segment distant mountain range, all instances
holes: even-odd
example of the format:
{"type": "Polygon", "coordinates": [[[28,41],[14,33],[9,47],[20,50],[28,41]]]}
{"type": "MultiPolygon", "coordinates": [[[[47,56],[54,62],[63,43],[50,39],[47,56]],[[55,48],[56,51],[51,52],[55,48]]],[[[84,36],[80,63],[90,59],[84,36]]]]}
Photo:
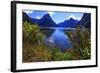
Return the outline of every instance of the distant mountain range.
{"type": "Polygon", "coordinates": [[[63,27],[61,26],[66,27],[74,27],[72,28],[76,27],[79,21],[72,18],[68,19],[70,20],[65,20],[65,21],[58,24],[58,27],[63,27]]]}
{"type": "Polygon", "coordinates": [[[81,26],[90,27],[91,21],[91,15],[88,13],[84,13],[84,14],[81,20],[79,21],[75,19],[71,18],[69,20],[65,20],[65,21],[58,24],[55,23],[52,19],[48,13],[44,15],[41,19],[37,19],[31,18],[24,12],[23,13],[23,21],[27,21],[31,23],[36,23],[37,24],[41,27],[69,27],[74,28],[78,26],[81,26]]]}

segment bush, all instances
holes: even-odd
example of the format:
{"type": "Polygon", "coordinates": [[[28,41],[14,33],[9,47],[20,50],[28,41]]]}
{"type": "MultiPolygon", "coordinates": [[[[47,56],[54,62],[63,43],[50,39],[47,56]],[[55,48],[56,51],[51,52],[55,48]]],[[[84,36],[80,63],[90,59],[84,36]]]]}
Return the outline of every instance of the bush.
{"type": "Polygon", "coordinates": [[[91,51],[90,47],[91,49],[90,45],[91,47],[90,42],[90,33],[89,28],[81,27],[83,28],[77,27],[75,31],[71,31],[71,32],[66,31],[66,33],[69,37],[71,40],[73,45],[73,49],[77,50],[77,53],[79,57],[80,55],[80,59],[90,59],[90,54],[91,56],[90,49],[91,51]],[[88,52],[87,53],[87,51],[88,51],[88,52]]]}
{"type": "Polygon", "coordinates": [[[51,60],[51,52],[47,49],[49,48],[46,48],[42,42],[42,41],[45,37],[40,31],[39,26],[37,24],[33,24],[29,23],[26,21],[27,22],[23,22],[23,62],[32,62],[43,61],[47,61],[51,60]]]}

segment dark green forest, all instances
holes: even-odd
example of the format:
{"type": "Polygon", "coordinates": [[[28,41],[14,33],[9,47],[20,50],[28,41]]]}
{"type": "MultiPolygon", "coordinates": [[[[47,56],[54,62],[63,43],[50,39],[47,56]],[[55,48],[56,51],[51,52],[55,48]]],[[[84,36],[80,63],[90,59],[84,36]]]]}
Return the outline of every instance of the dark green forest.
{"type": "Polygon", "coordinates": [[[42,32],[41,31],[38,25],[37,24],[33,24],[26,21],[24,21],[23,24],[23,31],[22,29],[23,33],[23,58],[22,60],[24,63],[29,62],[39,62],[54,61],[58,61],[71,60],[69,61],[74,60],[86,60],[91,58],[91,45],[90,41],[91,43],[90,37],[91,39],[90,34],[91,36],[90,32],[90,28],[87,28],[83,27],[82,29],[79,27],[77,27],[75,32],[65,30],[65,32],[68,36],[72,42],[73,47],[65,50],[64,51],[63,53],[60,49],[56,48],[58,47],[50,48],[46,46],[45,45],[43,42],[43,41],[46,37],[44,33],[42,32]]]}

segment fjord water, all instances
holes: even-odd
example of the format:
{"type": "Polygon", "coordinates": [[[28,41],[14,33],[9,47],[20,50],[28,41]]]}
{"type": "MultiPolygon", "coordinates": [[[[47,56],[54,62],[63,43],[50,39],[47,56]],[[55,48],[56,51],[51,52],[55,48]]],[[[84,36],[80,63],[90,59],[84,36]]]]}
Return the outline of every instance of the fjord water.
{"type": "MultiPolygon", "coordinates": [[[[62,50],[69,49],[67,48],[72,48],[72,43],[70,39],[67,34],[66,35],[64,30],[68,30],[68,31],[72,29],[59,28],[51,28],[50,30],[54,29],[53,33],[48,37],[49,38],[45,40],[48,41],[44,44],[51,46],[49,47],[53,46],[57,46],[55,47],[58,48],[62,50]]],[[[49,33],[48,31],[47,33],[49,33]]]]}

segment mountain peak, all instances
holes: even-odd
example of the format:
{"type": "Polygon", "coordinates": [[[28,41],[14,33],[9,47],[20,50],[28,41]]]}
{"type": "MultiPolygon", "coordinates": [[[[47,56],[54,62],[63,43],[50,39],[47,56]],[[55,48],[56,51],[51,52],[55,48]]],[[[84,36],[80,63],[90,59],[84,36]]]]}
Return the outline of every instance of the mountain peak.
{"type": "Polygon", "coordinates": [[[42,17],[47,18],[51,18],[49,14],[47,13],[42,17]]]}
{"type": "Polygon", "coordinates": [[[75,20],[75,19],[71,17],[69,20],[75,20]]]}

